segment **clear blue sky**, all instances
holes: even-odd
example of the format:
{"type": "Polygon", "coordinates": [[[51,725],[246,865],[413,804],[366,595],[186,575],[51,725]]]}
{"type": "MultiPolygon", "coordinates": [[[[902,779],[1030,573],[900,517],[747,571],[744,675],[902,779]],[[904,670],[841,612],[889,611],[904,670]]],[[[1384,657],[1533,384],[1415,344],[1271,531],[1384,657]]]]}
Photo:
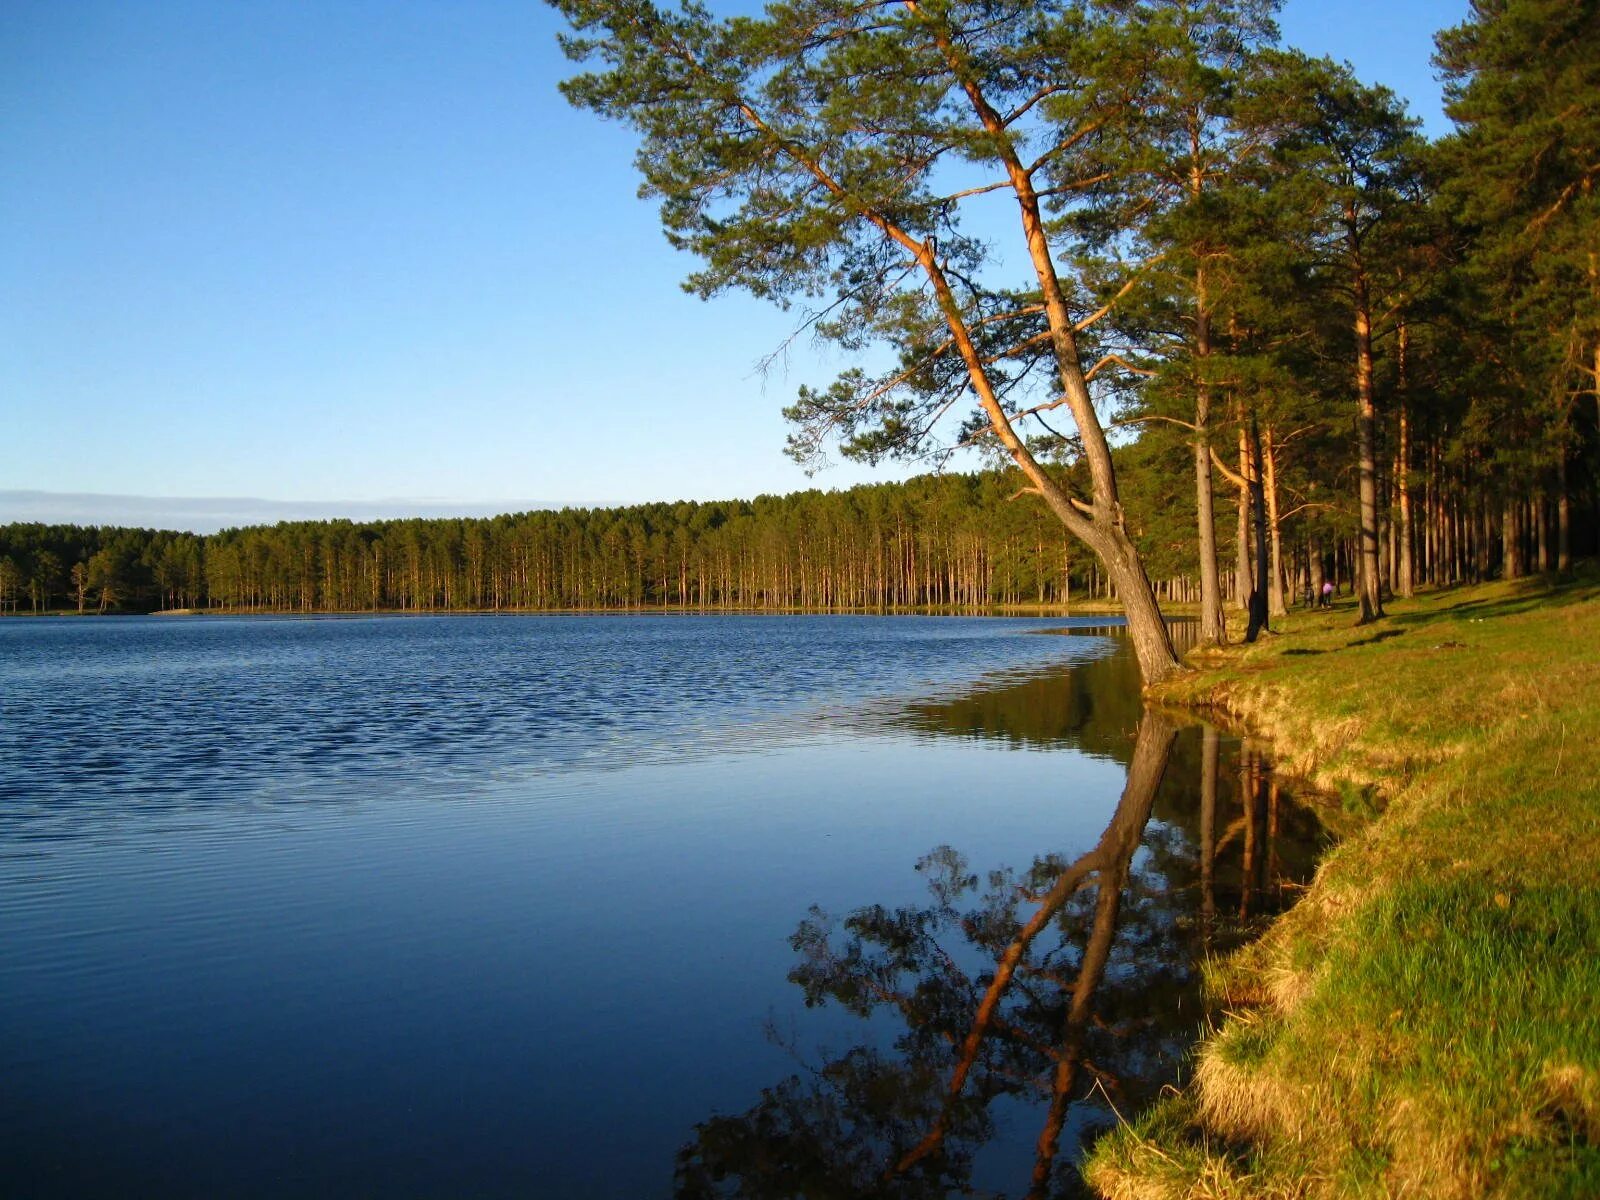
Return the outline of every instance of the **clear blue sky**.
{"type": "MultiPolygon", "coordinates": [[[[786,315],[740,296],[703,304],[677,287],[690,262],[664,244],[651,205],[636,199],[628,132],[566,107],[554,87],[570,69],[553,42],[557,19],[540,3],[124,3],[10,0],[0,17],[0,490],[305,499],[609,502],[755,495],[808,485],[782,454],[781,408],[799,383],[827,379],[842,363],[806,340],[765,380],[755,366],[789,331],[786,315]]],[[[1463,18],[1466,0],[1322,3],[1292,0],[1281,18],[1286,42],[1351,61],[1365,80],[1390,85],[1438,133],[1445,128],[1428,59],[1433,31],[1463,18]]],[[[883,475],[844,465],[815,479],[837,487],[883,475]]]]}

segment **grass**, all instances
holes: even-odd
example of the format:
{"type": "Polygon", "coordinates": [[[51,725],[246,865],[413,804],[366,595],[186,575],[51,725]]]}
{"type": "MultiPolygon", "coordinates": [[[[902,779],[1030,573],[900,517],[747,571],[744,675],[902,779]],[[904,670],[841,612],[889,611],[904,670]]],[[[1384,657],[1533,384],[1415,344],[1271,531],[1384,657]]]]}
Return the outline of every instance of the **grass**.
{"type": "Polygon", "coordinates": [[[1210,985],[1224,1016],[1199,1049],[1190,1088],[1101,1140],[1085,1167],[1090,1182],[1107,1197],[1600,1197],[1600,576],[1587,574],[1561,584],[1537,580],[1445,591],[1394,604],[1386,620],[1356,628],[1352,611],[1297,613],[1258,645],[1215,652],[1165,692],[1165,700],[1223,710],[1273,742],[1280,768],[1306,776],[1340,798],[1357,829],[1327,858],[1307,896],[1257,943],[1210,971],[1210,985]]]}

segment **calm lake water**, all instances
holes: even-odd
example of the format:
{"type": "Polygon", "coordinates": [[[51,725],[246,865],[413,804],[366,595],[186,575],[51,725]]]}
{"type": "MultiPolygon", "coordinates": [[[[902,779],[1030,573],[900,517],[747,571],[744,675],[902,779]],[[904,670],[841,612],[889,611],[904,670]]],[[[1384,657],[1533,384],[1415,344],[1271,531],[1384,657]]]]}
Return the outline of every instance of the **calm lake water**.
{"type": "Polygon", "coordinates": [[[1141,716],[1132,657],[1116,633],[1081,621],[959,618],[506,616],[433,618],[10,620],[0,622],[0,1180],[16,1196],[403,1196],[938,1195],[968,1186],[1022,1196],[1062,1062],[1060,1160],[1042,1166],[1066,1187],[1080,1139],[1175,1078],[1200,1020],[1196,964],[1310,875],[1317,825],[1236,742],[1141,716]],[[1082,878],[1025,956],[957,1104],[942,1098],[998,953],[1051,889],[1083,854],[1082,878]],[[937,1127],[935,1151],[884,1176],[937,1127]],[[1060,984],[1087,978],[1079,1009],[1060,984]]]}

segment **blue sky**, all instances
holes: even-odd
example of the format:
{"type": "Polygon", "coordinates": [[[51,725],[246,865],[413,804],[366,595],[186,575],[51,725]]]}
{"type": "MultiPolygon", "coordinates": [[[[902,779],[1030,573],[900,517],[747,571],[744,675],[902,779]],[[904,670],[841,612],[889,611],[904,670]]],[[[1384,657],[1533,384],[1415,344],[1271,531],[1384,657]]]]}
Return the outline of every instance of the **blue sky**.
{"type": "MultiPolygon", "coordinates": [[[[558,20],[539,3],[60,3],[11,0],[0,13],[0,490],[157,496],[509,505],[745,496],[905,474],[843,465],[809,480],[784,457],[781,409],[799,383],[825,381],[845,362],[806,339],[765,377],[756,364],[786,338],[790,317],[742,296],[701,303],[678,288],[691,263],[663,242],[651,204],[638,200],[628,131],[566,107],[555,85],[571,69],[553,43],[558,20]]],[[[1429,59],[1432,32],[1465,16],[1466,2],[1293,2],[1282,13],[1285,42],[1352,61],[1361,76],[1405,95],[1433,134],[1445,129],[1429,59]]]]}

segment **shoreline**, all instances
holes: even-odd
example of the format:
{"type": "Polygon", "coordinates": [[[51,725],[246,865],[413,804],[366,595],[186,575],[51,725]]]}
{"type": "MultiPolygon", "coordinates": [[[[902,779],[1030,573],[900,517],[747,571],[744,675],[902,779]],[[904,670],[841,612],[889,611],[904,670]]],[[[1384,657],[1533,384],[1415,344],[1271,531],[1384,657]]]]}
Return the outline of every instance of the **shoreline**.
{"type": "Polygon", "coordinates": [[[1330,850],[1307,893],[1257,940],[1208,971],[1208,990],[1225,1016],[1200,1039],[1189,1085],[1094,1145],[1083,1167],[1090,1185],[1106,1197],[1417,1195],[1451,1197],[1600,1194],[1600,786],[1600,578],[1590,572],[1563,583],[1534,579],[1434,592],[1394,603],[1386,620],[1356,628],[1353,609],[1296,613],[1259,643],[1190,656],[1196,672],[1158,688],[1152,699],[1238,725],[1268,746],[1277,768],[1335,796],[1358,828],[1330,850]]]}
{"type": "MultiPolygon", "coordinates": [[[[328,618],[478,616],[639,616],[644,617],[715,616],[940,616],[1060,618],[1085,617],[1124,617],[1122,605],[1102,602],[1065,606],[1052,604],[997,605],[974,608],[955,606],[923,606],[908,608],[705,607],[517,608],[385,609],[283,609],[279,608],[221,609],[160,609],[147,612],[78,612],[74,610],[18,611],[0,614],[0,619],[167,617],[213,617],[328,618]]],[[[1197,605],[1174,604],[1163,607],[1163,615],[1176,620],[1191,620],[1197,615],[1197,605]]]]}

